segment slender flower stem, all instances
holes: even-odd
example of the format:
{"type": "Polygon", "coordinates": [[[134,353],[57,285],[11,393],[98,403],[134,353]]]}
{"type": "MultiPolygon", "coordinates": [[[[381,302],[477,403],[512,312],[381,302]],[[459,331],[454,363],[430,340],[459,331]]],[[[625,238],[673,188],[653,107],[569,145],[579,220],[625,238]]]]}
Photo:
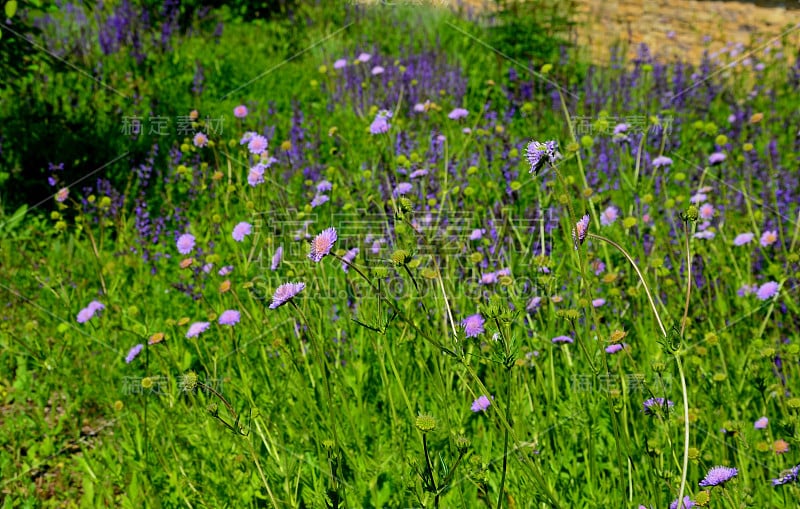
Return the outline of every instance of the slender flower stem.
{"type": "MultiPolygon", "coordinates": [[[[684,449],[681,482],[678,500],[683,500],[683,495],[685,491],[688,469],[688,459],[690,436],[689,431],[689,418],[688,395],[685,376],[680,356],[676,351],[674,356],[677,364],[680,378],[683,395],[684,425],[684,449]]],[[[680,331],[680,337],[683,338],[688,319],[688,315],[692,285],[692,261],[690,249],[689,234],[689,225],[688,221],[684,221],[685,243],[687,262],[687,285],[684,312],[681,322],[680,331]]]]}
{"type": "MultiPolygon", "coordinates": [[[[502,472],[496,509],[500,509],[503,507],[504,487],[507,471],[509,432],[509,428],[506,428],[504,434],[503,462],[502,467],[502,472]]],[[[511,388],[512,390],[511,370],[507,369],[509,374],[506,386],[506,392],[504,404],[506,405],[506,419],[510,424],[511,420],[511,388]]]]}

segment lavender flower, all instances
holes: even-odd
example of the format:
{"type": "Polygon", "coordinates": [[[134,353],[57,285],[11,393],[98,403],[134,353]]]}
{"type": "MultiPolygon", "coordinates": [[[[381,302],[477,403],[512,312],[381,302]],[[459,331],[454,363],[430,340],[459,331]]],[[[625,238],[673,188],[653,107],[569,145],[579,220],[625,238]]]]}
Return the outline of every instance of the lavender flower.
{"type": "Polygon", "coordinates": [[[756,292],[756,296],[761,300],[767,300],[771,298],[777,294],[779,289],[779,284],[774,281],[770,281],[761,285],[756,292]]]}
{"type": "Polygon", "coordinates": [[[613,224],[617,219],[619,215],[619,209],[613,206],[608,206],[601,214],[600,219],[601,225],[605,226],[609,226],[613,224]]]}
{"type": "Polygon", "coordinates": [[[723,485],[738,475],[738,470],[734,468],[722,466],[716,466],[711,468],[703,480],[700,481],[699,486],[702,487],[709,487],[723,485]]]}
{"type": "Polygon", "coordinates": [[[190,254],[195,246],[195,237],[188,233],[181,235],[177,240],[176,245],[179,253],[185,255],[190,254]]]}
{"type": "Polygon", "coordinates": [[[452,120],[459,120],[467,117],[468,113],[467,109],[461,108],[456,108],[448,114],[448,118],[452,120]]]}
{"type": "Polygon", "coordinates": [[[130,349],[125,359],[126,363],[130,364],[140,353],[145,346],[142,344],[137,344],[130,349]]]}
{"type": "Polygon", "coordinates": [[[222,325],[234,325],[240,322],[240,312],[233,310],[226,310],[219,316],[218,323],[222,325]]]}
{"type": "Polygon", "coordinates": [[[466,338],[471,338],[476,337],[485,332],[484,327],[485,322],[481,314],[474,314],[464,319],[461,324],[464,329],[466,338]]]}
{"type": "Polygon", "coordinates": [[[256,134],[249,139],[248,144],[248,149],[251,153],[255,155],[259,155],[263,153],[267,148],[268,144],[267,139],[263,136],[256,134]]]}
{"type": "Polygon", "coordinates": [[[766,429],[768,425],[768,418],[766,417],[761,417],[754,422],[754,428],[757,429],[766,429]]]}
{"type": "Polygon", "coordinates": [[[643,402],[643,410],[646,415],[655,415],[657,408],[663,408],[668,409],[673,407],[675,403],[670,400],[666,400],[660,397],[655,398],[651,398],[643,402]]]}
{"type": "Polygon", "coordinates": [[[320,262],[323,257],[329,254],[333,246],[337,239],[337,233],[335,228],[331,227],[318,234],[313,240],[311,244],[311,249],[308,257],[315,262],[320,262]]]}
{"type": "Polygon", "coordinates": [[[737,235],[734,239],[733,244],[736,246],[741,246],[749,243],[755,238],[753,233],[748,232],[737,235]]]}
{"type": "Polygon", "coordinates": [[[283,254],[283,250],[282,246],[279,246],[273,255],[271,262],[271,271],[276,271],[281,262],[283,254]]]}
{"type": "Polygon", "coordinates": [[[582,245],[585,239],[588,232],[589,222],[590,219],[588,214],[586,214],[578,221],[572,231],[572,235],[576,251],[580,245],[582,245]]]}
{"type": "Polygon", "coordinates": [[[269,307],[271,309],[276,309],[293,299],[297,295],[305,288],[305,283],[286,283],[279,286],[274,293],[272,302],[269,307]]]}
{"type": "Polygon", "coordinates": [[[233,113],[235,117],[240,119],[245,118],[248,114],[248,110],[246,106],[244,105],[239,105],[234,108],[233,113]]]}
{"type": "Polygon", "coordinates": [[[534,140],[527,144],[525,154],[531,168],[529,172],[535,176],[545,164],[553,165],[562,156],[557,150],[557,141],[549,141],[542,143],[534,140]]]}
{"type": "Polygon", "coordinates": [[[186,334],[186,338],[196,337],[201,333],[205,331],[209,328],[210,324],[209,322],[196,322],[191,324],[186,334]]]}
{"type": "Polygon", "coordinates": [[[240,242],[248,235],[250,235],[252,231],[252,225],[246,222],[240,222],[235,226],[233,230],[232,235],[235,241],[240,242]]]}
{"type": "Polygon", "coordinates": [[[554,344],[565,343],[572,343],[575,341],[570,337],[565,335],[561,335],[553,338],[552,338],[551,342],[554,344]]]}
{"type": "Polygon", "coordinates": [[[342,269],[345,273],[348,272],[349,265],[352,264],[359,252],[359,248],[356,247],[351,249],[345,253],[342,258],[343,263],[342,264],[342,269]]]}
{"type": "Polygon", "coordinates": [[[491,404],[491,400],[485,395],[481,395],[478,399],[474,400],[471,406],[471,410],[476,413],[487,410],[491,404]]]}

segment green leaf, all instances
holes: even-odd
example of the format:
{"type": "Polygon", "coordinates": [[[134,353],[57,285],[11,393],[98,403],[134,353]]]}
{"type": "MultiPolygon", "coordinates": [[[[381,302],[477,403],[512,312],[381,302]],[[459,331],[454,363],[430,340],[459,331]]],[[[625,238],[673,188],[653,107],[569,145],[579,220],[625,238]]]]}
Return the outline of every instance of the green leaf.
{"type": "Polygon", "coordinates": [[[0,221],[0,231],[4,231],[9,232],[13,230],[16,226],[23,218],[27,211],[27,205],[24,204],[18,208],[12,216],[6,221],[0,221]]]}
{"type": "Polygon", "coordinates": [[[13,17],[17,10],[17,3],[15,0],[11,0],[5,3],[5,11],[6,17],[10,19],[11,18],[13,17]]]}

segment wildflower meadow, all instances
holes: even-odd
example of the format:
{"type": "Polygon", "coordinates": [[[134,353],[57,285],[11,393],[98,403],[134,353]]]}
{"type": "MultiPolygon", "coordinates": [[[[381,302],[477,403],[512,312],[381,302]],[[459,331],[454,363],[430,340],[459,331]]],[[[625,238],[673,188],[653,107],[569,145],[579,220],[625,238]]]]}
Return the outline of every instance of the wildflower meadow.
{"type": "Polygon", "coordinates": [[[787,10],[787,27],[745,45],[708,39],[701,63],[661,58],[657,47],[616,45],[609,62],[591,62],[574,40],[568,2],[500,2],[481,11],[453,2],[257,1],[6,1],[0,29],[0,495],[2,507],[539,508],[790,508],[800,501],[800,121],[800,15],[787,10]]]}

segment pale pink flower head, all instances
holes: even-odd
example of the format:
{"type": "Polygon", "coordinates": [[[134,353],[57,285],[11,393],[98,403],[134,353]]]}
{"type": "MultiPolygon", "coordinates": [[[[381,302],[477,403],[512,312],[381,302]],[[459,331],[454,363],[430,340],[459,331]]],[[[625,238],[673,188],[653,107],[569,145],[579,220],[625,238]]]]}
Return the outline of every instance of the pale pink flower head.
{"type": "Polygon", "coordinates": [[[775,243],[778,239],[777,230],[772,230],[770,231],[765,231],[762,235],[760,239],[760,243],[762,247],[767,247],[775,243]]]}
{"type": "Polygon", "coordinates": [[[248,114],[248,110],[246,106],[244,105],[239,105],[234,108],[233,112],[235,117],[240,119],[245,118],[248,114]]]}
{"type": "Polygon", "coordinates": [[[323,257],[329,254],[337,239],[337,233],[334,227],[330,227],[319,234],[311,241],[311,249],[308,257],[315,262],[320,262],[323,257]]]}
{"type": "Polygon", "coordinates": [[[704,220],[709,220],[713,218],[714,214],[714,206],[708,203],[704,203],[706,204],[701,205],[699,209],[699,217],[704,220]]]}
{"type": "Polygon", "coordinates": [[[736,246],[742,246],[747,244],[751,242],[754,238],[754,234],[749,232],[748,232],[737,235],[734,239],[732,243],[736,246]]]}
{"type": "Polygon", "coordinates": [[[234,325],[240,322],[240,312],[235,310],[226,310],[219,316],[218,323],[222,325],[234,325]]]}
{"type": "Polygon", "coordinates": [[[473,402],[471,406],[471,410],[476,413],[478,412],[485,411],[489,408],[491,404],[491,400],[485,395],[481,395],[480,397],[473,402]]]}
{"type": "Polygon", "coordinates": [[[768,418],[766,417],[761,417],[754,422],[754,428],[757,429],[766,429],[768,425],[768,418]]]}
{"type": "Polygon", "coordinates": [[[200,133],[196,133],[193,139],[193,144],[197,147],[201,148],[207,146],[208,142],[208,137],[204,133],[198,132],[200,133]]]}
{"type": "Polygon", "coordinates": [[[459,120],[467,117],[469,111],[463,108],[455,108],[448,114],[448,118],[452,120],[459,120]]]}
{"type": "Polygon", "coordinates": [[[619,209],[612,205],[606,208],[602,213],[600,217],[600,221],[603,226],[608,226],[613,224],[617,220],[619,213],[619,209]]]}
{"type": "Polygon", "coordinates": [[[57,202],[62,203],[66,200],[69,194],[69,189],[65,187],[66,188],[62,188],[56,193],[55,198],[57,202]]]}
{"type": "Polygon", "coordinates": [[[371,55],[367,53],[361,52],[356,59],[356,61],[363,63],[367,62],[371,59],[371,55]]]}
{"type": "Polygon", "coordinates": [[[347,63],[346,59],[339,59],[334,62],[333,67],[334,69],[338,70],[344,68],[347,64],[347,63]]]}
{"type": "Polygon", "coordinates": [[[777,294],[779,289],[779,284],[774,281],[770,281],[761,285],[756,291],[756,296],[761,300],[767,300],[771,298],[777,294]]]}
{"type": "Polygon", "coordinates": [[[252,230],[252,225],[246,222],[239,222],[234,228],[232,233],[233,239],[240,243],[246,236],[251,234],[252,230]]]}
{"type": "Polygon", "coordinates": [[[191,253],[195,245],[195,237],[189,233],[185,233],[178,238],[176,243],[178,251],[181,254],[186,255],[191,253]]]}
{"type": "Polygon", "coordinates": [[[254,134],[248,142],[248,149],[251,153],[255,155],[259,155],[265,152],[267,148],[268,144],[267,140],[263,135],[254,134]]]}

